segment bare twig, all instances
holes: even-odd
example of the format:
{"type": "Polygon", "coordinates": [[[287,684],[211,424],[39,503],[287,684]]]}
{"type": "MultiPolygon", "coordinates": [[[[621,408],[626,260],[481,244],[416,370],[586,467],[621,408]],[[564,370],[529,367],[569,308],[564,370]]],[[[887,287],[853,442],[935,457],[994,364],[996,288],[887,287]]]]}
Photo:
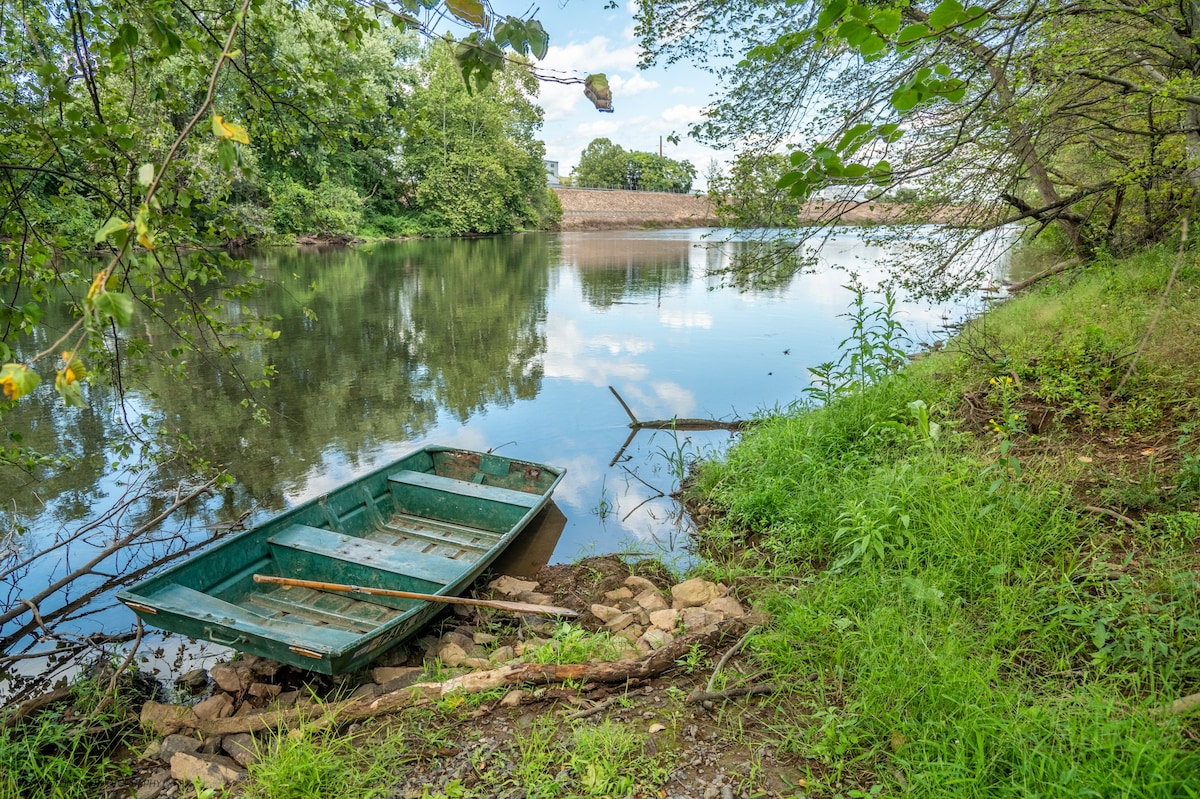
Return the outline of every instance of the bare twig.
{"type": "Polygon", "coordinates": [[[751,686],[732,688],[721,691],[694,691],[687,696],[686,704],[697,704],[703,702],[772,693],[776,693],[780,690],[778,686],[772,683],[762,683],[751,686]]]}
{"type": "Polygon", "coordinates": [[[756,626],[750,628],[736,643],[725,652],[715,665],[712,673],[707,684],[706,691],[711,692],[715,690],[717,678],[720,672],[729,661],[745,644],[749,639],[759,628],[756,626]]]}

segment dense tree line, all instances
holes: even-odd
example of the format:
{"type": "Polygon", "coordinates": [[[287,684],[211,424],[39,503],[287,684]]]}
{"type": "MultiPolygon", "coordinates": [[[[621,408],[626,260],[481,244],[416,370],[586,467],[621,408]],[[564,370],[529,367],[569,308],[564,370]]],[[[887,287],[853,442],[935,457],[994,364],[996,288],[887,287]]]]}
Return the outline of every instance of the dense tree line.
{"type": "Polygon", "coordinates": [[[619,188],[634,191],[655,191],[681,193],[690,192],[696,173],[695,167],[687,160],[679,161],[657,154],[639,151],[627,151],[607,138],[597,138],[588,144],[582,153],[578,164],[573,171],[573,184],[584,187],[619,188]]]}

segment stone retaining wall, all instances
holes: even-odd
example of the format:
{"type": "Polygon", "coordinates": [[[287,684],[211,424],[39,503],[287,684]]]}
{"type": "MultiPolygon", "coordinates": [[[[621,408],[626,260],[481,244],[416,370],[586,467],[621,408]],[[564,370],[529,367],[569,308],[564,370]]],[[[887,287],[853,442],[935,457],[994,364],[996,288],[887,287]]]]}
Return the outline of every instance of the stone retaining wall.
{"type": "Polygon", "coordinates": [[[716,223],[715,213],[707,198],[681,194],[577,189],[554,187],[563,207],[562,230],[659,228],[668,227],[676,228],[705,227],[716,223]]]}
{"type": "MultiPolygon", "coordinates": [[[[714,210],[707,197],[680,194],[580,189],[553,187],[563,206],[562,230],[579,230],[706,227],[718,224],[714,210]]],[[[911,206],[874,202],[840,202],[814,201],[806,204],[801,215],[801,222],[828,222],[834,218],[847,225],[867,225],[885,222],[927,224],[969,224],[972,217],[969,209],[948,208],[917,210],[911,206]]]]}

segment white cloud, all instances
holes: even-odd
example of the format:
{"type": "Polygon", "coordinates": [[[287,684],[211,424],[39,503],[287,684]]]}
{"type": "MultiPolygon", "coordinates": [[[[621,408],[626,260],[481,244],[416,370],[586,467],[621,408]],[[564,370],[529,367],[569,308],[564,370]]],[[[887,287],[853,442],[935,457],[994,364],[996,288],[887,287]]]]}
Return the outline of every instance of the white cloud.
{"type": "Polygon", "coordinates": [[[685,126],[690,125],[699,121],[704,117],[704,106],[677,104],[662,111],[660,118],[664,121],[671,124],[685,126]]]}
{"type": "Polygon", "coordinates": [[[610,78],[610,84],[615,97],[629,97],[658,88],[660,84],[656,81],[645,78],[642,73],[636,73],[630,78],[625,78],[619,75],[615,75],[610,78]]]}

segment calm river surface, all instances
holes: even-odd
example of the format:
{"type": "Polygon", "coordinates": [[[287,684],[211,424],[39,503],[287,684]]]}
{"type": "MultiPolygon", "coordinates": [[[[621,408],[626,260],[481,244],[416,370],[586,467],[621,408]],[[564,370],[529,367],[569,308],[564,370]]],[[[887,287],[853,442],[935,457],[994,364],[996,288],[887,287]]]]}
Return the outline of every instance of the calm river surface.
{"type": "MultiPolygon", "coordinates": [[[[153,392],[133,397],[132,414],[186,433],[202,454],[227,467],[235,483],[194,512],[171,521],[182,537],[204,538],[206,526],[250,512],[249,524],[322,493],[426,443],[458,445],[568,467],[555,499],[567,520],[550,562],[567,562],[591,554],[626,551],[685,561],[690,522],[669,494],[678,487],[678,462],[719,454],[731,439],[725,432],[640,432],[613,464],[629,432],[627,415],[608,388],[614,387],[642,421],[675,417],[742,418],[794,403],[809,384],[808,367],[833,359],[848,330],[845,268],[872,282],[878,252],[849,235],[833,238],[822,251],[825,268],[774,290],[743,292],[723,287],[709,271],[727,261],[733,245],[705,245],[705,230],[536,234],[474,240],[396,242],[349,250],[268,252],[253,259],[270,288],[254,301],[256,310],[279,316],[280,339],[247,349],[247,374],[272,363],[279,375],[262,400],[274,420],[267,428],[245,418],[238,388],[199,369],[187,385],[163,382],[153,392]]],[[[18,546],[33,552],[91,517],[122,491],[114,465],[124,459],[103,444],[120,423],[116,411],[96,404],[72,411],[43,396],[6,420],[39,448],[87,455],[84,463],[58,479],[3,478],[1,532],[22,525],[18,546]]],[[[915,341],[933,341],[944,324],[981,307],[900,303],[899,316],[915,341]]],[[[67,548],[11,577],[6,606],[66,573],[83,558],[67,548]]],[[[70,634],[129,629],[133,615],[107,597],[64,629],[70,634]]],[[[10,634],[24,619],[19,618],[1,631],[10,634]]]]}

